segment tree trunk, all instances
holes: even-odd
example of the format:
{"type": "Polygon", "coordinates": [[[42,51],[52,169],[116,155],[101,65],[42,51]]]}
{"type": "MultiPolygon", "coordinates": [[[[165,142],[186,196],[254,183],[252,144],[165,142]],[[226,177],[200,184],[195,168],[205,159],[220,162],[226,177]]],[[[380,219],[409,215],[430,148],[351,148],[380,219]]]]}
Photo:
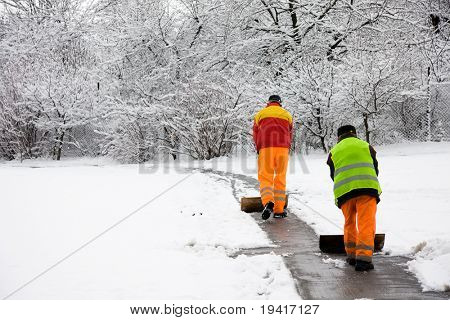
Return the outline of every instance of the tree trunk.
{"type": "MultiPolygon", "coordinates": [[[[170,132],[169,131],[166,126],[163,127],[164,133],[164,140],[165,142],[171,150],[173,150],[177,148],[176,136],[174,139],[173,139],[170,132]]],[[[177,159],[177,155],[176,152],[170,152],[171,155],[174,161],[175,160],[177,159]]]]}
{"type": "Polygon", "coordinates": [[[301,43],[301,39],[299,34],[298,17],[296,11],[297,0],[289,0],[289,4],[288,2],[289,7],[289,11],[291,18],[293,34],[293,38],[296,43],[299,44],[301,43]]]}
{"type": "Polygon", "coordinates": [[[427,95],[428,97],[426,115],[427,113],[427,141],[431,141],[432,139],[432,131],[431,133],[432,127],[432,115],[431,96],[431,90],[430,83],[431,69],[432,68],[428,67],[427,72],[427,85],[428,83],[427,90],[427,95]]]}
{"type": "Polygon", "coordinates": [[[325,139],[323,136],[320,136],[321,144],[324,151],[326,154],[328,151],[328,150],[326,146],[325,139]]]}
{"type": "Polygon", "coordinates": [[[65,134],[65,132],[64,130],[60,137],[58,143],[56,158],[57,162],[58,161],[61,159],[63,143],[64,138],[65,134]]]}
{"type": "Polygon", "coordinates": [[[366,140],[369,144],[370,142],[370,138],[369,121],[369,116],[368,114],[364,114],[364,122],[365,132],[366,140]]]}
{"type": "Polygon", "coordinates": [[[325,153],[327,153],[328,152],[325,141],[325,138],[323,134],[323,128],[321,118],[321,110],[322,109],[318,108],[315,110],[317,111],[317,115],[316,119],[318,127],[318,129],[320,133],[319,137],[321,142],[321,145],[325,153]]]}

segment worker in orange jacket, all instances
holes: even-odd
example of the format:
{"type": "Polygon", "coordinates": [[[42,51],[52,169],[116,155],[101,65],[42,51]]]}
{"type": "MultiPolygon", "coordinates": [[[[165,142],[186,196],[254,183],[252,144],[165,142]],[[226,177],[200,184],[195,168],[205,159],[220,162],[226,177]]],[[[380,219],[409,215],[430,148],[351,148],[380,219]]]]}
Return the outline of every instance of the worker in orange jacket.
{"type": "Polygon", "coordinates": [[[258,179],[260,183],[260,192],[263,206],[262,219],[266,220],[272,216],[275,218],[282,218],[286,217],[286,212],[284,208],[286,203],[286,176],[288,164],[289,150],[291,144],[293,128],[292,123],[293,123],[291,114],[281,106],[281,98],[277,95],[271,95],[269,99],[267,106],[258,112],[254,118],[253,135],[254,142],[258,153],[258,179]]]}

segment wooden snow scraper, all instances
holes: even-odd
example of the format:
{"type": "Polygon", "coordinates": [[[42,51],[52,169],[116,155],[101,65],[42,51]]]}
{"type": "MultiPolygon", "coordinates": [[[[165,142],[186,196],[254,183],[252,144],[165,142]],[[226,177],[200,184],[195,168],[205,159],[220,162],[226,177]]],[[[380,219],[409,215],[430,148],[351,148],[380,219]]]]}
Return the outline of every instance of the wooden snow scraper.
{"type": "MultiPolygon", "coordinates": [[[[241,211],[248,213],[258,212],[262,212],[264,208],[262,204],[261,197],[244,197],[242,198],[241,199],[241,211]]],[[[286,201],[285,208],[287,208],[288,202],[288,195],[286,195],[286,201]]]]}
{"type": "MultiPolygon", "coordinates": [[[[340,254],[345,254],[344,237],[343,235],[320,235],[319,244],[320,250],[325,253],[340,254]]],[[[376,234],[375,237],[374,251],[377,252],[381,251],[383,249],[385,240],[385,234],[376,234]]]]}

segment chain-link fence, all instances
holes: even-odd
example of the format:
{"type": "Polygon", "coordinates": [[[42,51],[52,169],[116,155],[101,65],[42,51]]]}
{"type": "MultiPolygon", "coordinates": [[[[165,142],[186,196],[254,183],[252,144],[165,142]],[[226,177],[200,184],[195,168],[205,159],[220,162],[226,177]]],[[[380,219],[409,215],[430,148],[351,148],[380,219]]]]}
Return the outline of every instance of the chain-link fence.
{"type": "Polygon", "coordinates": [[[444,83],[437,83],[431,86],[430,102],[432,115],[431,120],[431,140],[436,141],[450,141],[450,82],[444,83]]]}
{"type": "Polygon", "coordinates": [[[84,125],[75,127],[67,131],[63,145],[63,155],[70,157],[91,156],[95,156],[100,154],[100,149],[99,142],[102,137],[97,133],[92,125],[84,125]]]}
{"type": "MultiPolygon", "coordinates": [[[[424,90],[406,93],[398,99],[392,101],[377,113],[372,114],[368,121],[368,128],[364,126],[363,113],[351,110],[349,114],[339,114],[336,118],[323,122],[322,131],[315,128],[318,133],[323,134],[326,147],[330,147],[336,143],[336,129],[340,124],[350,123],[356,126],[359,136],[364,139],[366,138],[366,129],[370,134],[370,143],[376,145],[389,144],[401,142],[428,141],[450,141],[450,82],[433,83],[428,91],[424,90]]],[[[312,130],[308,130],[301,120],[296,127],[293,144],[293,150],[297,152],[307,152],[311,149],[324,149],[318,134],[314,134],[312,130]]]]}
{"type": "Polygon", "coordinates": [[[428,93],[412,95],[400,102],[394,102],[385,115],[384,119],[380,119],[383,123],[389,125],[381,126],[378,135],[381,136],[380,143],[393,143],[401,141],[450,141],[450,83],[435,83],[431,85],[428,93]]]}

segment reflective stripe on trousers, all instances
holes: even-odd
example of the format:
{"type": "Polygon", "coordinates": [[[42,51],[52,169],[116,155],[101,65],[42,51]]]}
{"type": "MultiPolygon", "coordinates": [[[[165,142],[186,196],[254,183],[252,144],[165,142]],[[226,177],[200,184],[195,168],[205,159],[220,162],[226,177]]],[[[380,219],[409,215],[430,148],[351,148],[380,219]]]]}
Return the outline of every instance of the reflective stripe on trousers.
{"type": "Polygon", "coordinates": [[[286,199],[286,192],[283,190],[274,190],[275,200],[275,201],[279,201],[283,202],[284,201],[285,203],[286,199]]]}
{"type": "Polygon", "coordinates": [[[263,187],[265,188],[261,188],[260,191],[261,194],[266,191],[269,191],[273,193],[273,187],[263,187]]]}

